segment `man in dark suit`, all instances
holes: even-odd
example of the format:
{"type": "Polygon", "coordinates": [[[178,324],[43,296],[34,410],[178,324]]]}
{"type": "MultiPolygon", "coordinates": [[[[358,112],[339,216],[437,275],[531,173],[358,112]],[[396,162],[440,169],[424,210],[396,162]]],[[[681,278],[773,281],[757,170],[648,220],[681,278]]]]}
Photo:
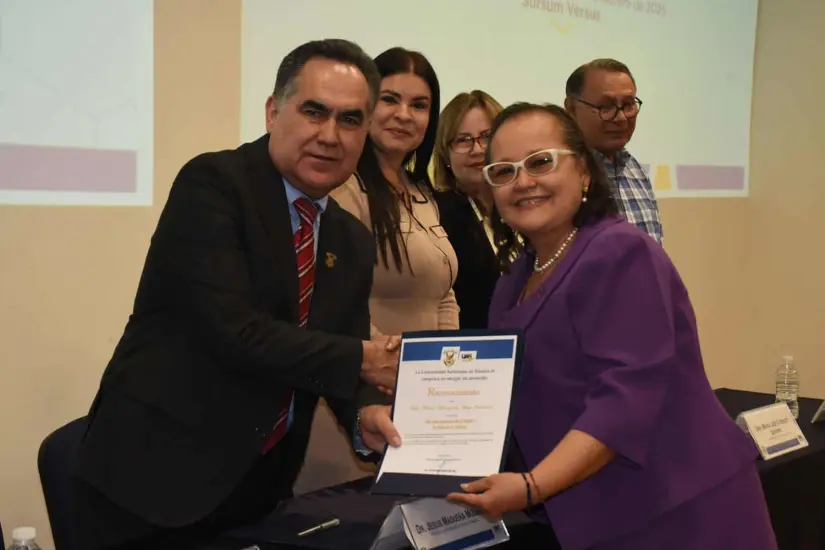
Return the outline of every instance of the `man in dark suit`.
{"type": "Polygon", "coordinates": [[[398,359],[392,341],[370,341],[368,300],[375,260],[375,241],[363,225],[326,196],[352,174],[362,150],[381,81],[372,60],[357,45],[338,39],[302,44],[283,60],[266,107],[267,136],[233,150],[203,154],[186,163],[176,178],[152,240],[128,325],[105,372],[89,415],[90,423],[76,466],[77,506],[76,530],[86,550],[111,547],[125,543],[147,548],[182,547],[226,528],[255,520],[288,496],[303,461],[318,396],[325,398],[361,453],[382,449],[387,440],[398,444],[387,407],[377,405],[375,386],[394,387],[398,359]]]}

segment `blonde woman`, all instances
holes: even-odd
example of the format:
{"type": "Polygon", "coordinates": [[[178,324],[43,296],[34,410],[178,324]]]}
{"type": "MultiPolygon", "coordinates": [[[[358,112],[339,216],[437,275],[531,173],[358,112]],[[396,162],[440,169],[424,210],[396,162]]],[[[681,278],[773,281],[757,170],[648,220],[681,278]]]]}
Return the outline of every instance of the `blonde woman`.
{"type": "Polygon", "coordinates": [[[460,324],[462,328],[487,328],[487,314],[492,294],[500,273],[488,218],[492,209],[492,192],[484,181],[482,173],[492,120],[502,111],[502,106],[490,95],[480,90],[459,93],[449,102],[440,115],[434,150],[434,175],[435,197],[440,213],[441,224],[445,229],[458,260],[459,273],[454,286],[455,295],[460,311],[460,324]]]}

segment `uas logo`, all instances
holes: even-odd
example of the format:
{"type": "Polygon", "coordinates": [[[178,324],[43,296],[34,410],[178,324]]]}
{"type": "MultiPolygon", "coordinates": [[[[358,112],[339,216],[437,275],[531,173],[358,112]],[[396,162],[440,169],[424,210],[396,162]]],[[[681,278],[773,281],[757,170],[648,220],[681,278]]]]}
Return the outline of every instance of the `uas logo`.
{"type": "Polygon", "coordinates": [[[460,347],[442,347],[441,359],[444,365],[449,368],[455,365],[457,357],[460,352],[460,347]]]}

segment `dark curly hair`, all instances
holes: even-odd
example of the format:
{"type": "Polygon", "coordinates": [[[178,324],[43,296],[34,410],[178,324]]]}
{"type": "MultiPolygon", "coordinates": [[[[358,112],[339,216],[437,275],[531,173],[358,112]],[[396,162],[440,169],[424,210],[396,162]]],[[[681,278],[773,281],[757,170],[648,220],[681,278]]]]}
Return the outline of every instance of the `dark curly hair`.
{"type": "MultiPolygon", "coordinates": [[[[521,102],[507,107],[496,117],[492,125],[486,157],[487,164],[491,163],[495,135],[504,123],[513,118],[527,113],[540,112],[551,115],[561,128],[565,145],[585,162],[590,179],[587,195],[587,202],[582,202],[573,219],[573,225],[578,228],[588,223],[619,213],[609,181],[602,165],[587,146],[582,133],[576,122],[562,107],[552,104],[537,104],[521,102]]],[[[498,250],[497,257],[502,271],[506,272],[515,257],[524,249],[531,253],[535,253],[528,238],[522,234],[518,234],[503,221],[495,206],[491,218],[491,224],[498,250]]]]}

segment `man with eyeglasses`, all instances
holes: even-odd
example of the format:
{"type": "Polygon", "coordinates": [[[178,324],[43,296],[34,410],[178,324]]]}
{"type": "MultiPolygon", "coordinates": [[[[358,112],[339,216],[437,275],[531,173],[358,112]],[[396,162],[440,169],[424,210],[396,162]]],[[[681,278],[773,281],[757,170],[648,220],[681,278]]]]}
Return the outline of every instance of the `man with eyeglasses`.
{"type": "Polygon", "coordinates": [[[635,80],[626,65],[614,59],[596,59],[577,68],[569,77],[566,84],[565,108],[578,123],[590,147],[603,164],[614,190],[614,195],[620,209],[628,221],[646,232],[658,242],[662,243],[663,231],[657,204],[650,180],[639,162],[625,147],[633,135],[642,102],[637,96],[635,80]]]}

